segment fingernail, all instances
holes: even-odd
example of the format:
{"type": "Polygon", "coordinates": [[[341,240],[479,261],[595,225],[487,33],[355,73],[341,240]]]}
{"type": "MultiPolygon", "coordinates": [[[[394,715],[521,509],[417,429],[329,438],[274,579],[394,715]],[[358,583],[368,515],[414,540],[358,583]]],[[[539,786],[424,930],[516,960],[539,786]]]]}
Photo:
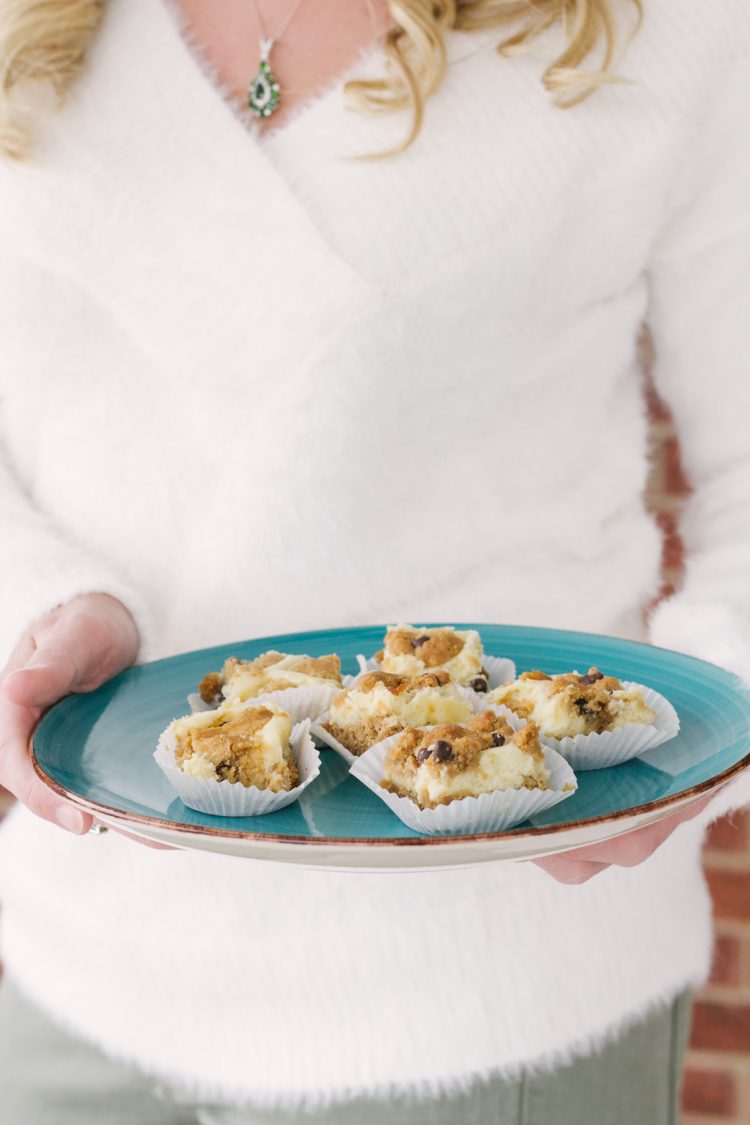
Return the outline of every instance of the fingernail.
{"type": "Polygon", "coordinates": [[[84,822],[82,814],[76,809],[69,805],[59,805],[55,811],[55,818],[58,824],[66,830],[79,835],[83,834],[84,830],[84,822]]]}
{"type": "Polygon", "coordinates": [[[46,662],[34,663],[32,658],[27,664],[11,673],[8,677],[9,680],[15,677],[22,677],[24,673],[33,672],[46,672],[54,666],[46,662]]]}
{"type": "Polygon", "coordinates": [[[23,683],[24,676],[31,672],[46,672],[51,666],[47,664],[41,664],[35,665],[29,664],[20,669],[15,670],[4,679],[2,687],[9,699],[13,700],[13,685],[19,680],[23,683]],[[10,687],[10,692],[7,691],[10,687]]]}

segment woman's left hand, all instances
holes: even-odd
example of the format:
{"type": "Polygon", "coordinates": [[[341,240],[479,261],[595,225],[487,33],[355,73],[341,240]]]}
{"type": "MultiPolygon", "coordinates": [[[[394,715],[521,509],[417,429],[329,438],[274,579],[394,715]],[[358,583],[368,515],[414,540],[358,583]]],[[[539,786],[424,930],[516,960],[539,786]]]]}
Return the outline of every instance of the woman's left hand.
{"type": "Polygon", "coordinates": [[[626,867],[636,866],[650,857],[680,824],[695,817],[704,809],[711,799],[710,795],[691,804],[687,807],[653,824],[623,834],[615,838],[585,847],[571,850],[557,856],[551,856],[532,861],[560,882],[570,884],[583,883],[612,865],[626,867]]]}

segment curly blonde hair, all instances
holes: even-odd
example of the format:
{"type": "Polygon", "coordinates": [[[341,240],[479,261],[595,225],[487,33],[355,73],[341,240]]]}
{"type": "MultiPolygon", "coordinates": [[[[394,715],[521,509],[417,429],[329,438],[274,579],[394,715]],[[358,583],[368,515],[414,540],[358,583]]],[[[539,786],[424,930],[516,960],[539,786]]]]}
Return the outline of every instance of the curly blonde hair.
{"type": "MultiPolygon", "coordinates": [[[[384,49],[389,63],[385,78],[348,81],[344,91],[362,111],[379,113],[410,109],[412,122],[402,142],[389,153],[401,152],[415,141],[422,126],[426,99],[438,89],[447,72],[446,31],[453,29],[467,32],[500,28],[510,31],[496,47],[500,55],[511,56],[527,49],[530,43],[554,24],[562,25],[566,40],[565,50],[545,68],[541,80],[558,105],[569,108],[604,83],[621,80],[611,71],[616,45],[615,23],[610,0],[386,0],[394,27],[385,34],[384,49]],[[582,64],[593,56],[599,60],[591,69],[584,69],[582,64]]],[[[13,158],[22,158],[29,153],[30,140],[17,95],[30,84],[46,83],[62,99],[84,66],[89,47],[101,20],[106,0],[0,0],[0,151],[13,158]]],[[[636,12],[636,28],[641,20],[641,0],[627,0],[636,12]]]]}

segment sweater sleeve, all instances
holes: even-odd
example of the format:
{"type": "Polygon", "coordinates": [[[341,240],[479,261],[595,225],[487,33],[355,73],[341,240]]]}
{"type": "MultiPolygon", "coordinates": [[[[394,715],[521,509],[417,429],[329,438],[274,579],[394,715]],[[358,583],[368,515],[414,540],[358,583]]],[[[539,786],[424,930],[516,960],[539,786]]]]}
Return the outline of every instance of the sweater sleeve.
{"type": "Polygon", "coordinates": [[[0,457],[0,539],[3,545],[0,554],[0,668],[5,663],[20,635],[34,619],[76,596],[91,592],[103,592],[118,598],[129,609],[137,624],[141,641],[141,657],[148,650],[150,635],[150,616],[146,606],[134,588],[104,562],[89,553],[34,507],[15,480],[4,451],[0,457]]]}
{"type": "MultiPolygon", "coordinates": [[[[650,270],[651,296],[649,320],[655,346],[655,380],[674,416],[686,470],[693,490],[681,527],[686,550],[685,581],[680,591],[657,607],[650,622],[652,642],[723,665],[750,685],[750,132],[747,127],[750,104],[750,65],[746,59],[729,70],[688,145],[688,164],[678,176],[676,199],[654,254],[650,270]]],[[[750,802],[750,771],[717,797],[710,812],[715,816],[731,807],[750,802]]]]}
{"type": "MultiPolygon", "coordinates": [[[[12,452],[23,448],[23,411],[18,409],[19,403],[27,404],[30,384],[44,386],[44,380],[63,377],[46,355],[47,343],[40,350],[34,344],[45,340],[45,329],[55,315],[49,304],[56,290],[35,277],[33,286],[28,283],[33,270],[8,250],[7,241],[0,267],[0,543],[0,669],[4,664],[23,630],[37,617],[78,595],[91,592],[105,592],[121,600],[132,613],[140,633],[142,658],[151,648],[152,625],[149,608],[135,585],[105,559],[96,556],[59,524],[53,511],[47,511],[34,497],[34,456],[29,456],[21,473],[12,452]],[[49,369],[40,380],[39,364],[43,362],[49,369]]],[[[43,402],[37,401],[37,409],[43,409],[43,402]]]]}

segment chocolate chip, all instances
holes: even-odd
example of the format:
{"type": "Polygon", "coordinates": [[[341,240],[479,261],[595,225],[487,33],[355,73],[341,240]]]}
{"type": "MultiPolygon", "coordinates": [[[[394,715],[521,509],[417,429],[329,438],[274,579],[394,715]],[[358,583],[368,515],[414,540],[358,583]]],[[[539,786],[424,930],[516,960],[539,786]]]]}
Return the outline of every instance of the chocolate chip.
{"type": "Polygon", "coordinates": [[[492,746],[499,747],[504,745],[506,741],[505,736],[501,732],[497,731],[492,733],[492,746]]]}
{"type": "Polygon", "coordinates": [[[429,635],[423,634],[412,639],[411,644],[412,644],[412,648],[416,649],[427,643],[430,639],[429,635]]]}
{"type": "Polygon", "coordinates": [[[573,701],[576,708],[581,716],[590,717],[594,714],[589,708],[587,699],[581,697],[573,701]]]}
{"type": "Polygon", "coordinates": [[[445,762],[451,760],[454,756],[452,747],[450,743],[444,740],[437,740],[429,746],[429,750],[434,760],[438,762],[445,762]]]}
{"type": "Polygon", "coordinates": [[[585,675],[579,676],[579,683],[589,685],[594,683],[599,680],[604,678],[603,673],[599,672],[589,673],[585,675]]]}
{"type": "Polygon", "coordinates": [[[486,693],[488,690],[487,680],[479,676],[472,679],[469,683],[469,687],[478,693],[486,693]]]}
{"type": "Polygon", "coordinates": [[[219,673],[208,673],[201,681],[198,689],[202,700],[209,704],[217,704],[223,700],[222,692],[223,680],[219,673]]]}
{"type": "Polygon", "coordinates": [[[431,755],[432,751],[430,747],[422,747],[416,752],[416,756],[417,760],[420,764],[426,761],[431,755]]]}

